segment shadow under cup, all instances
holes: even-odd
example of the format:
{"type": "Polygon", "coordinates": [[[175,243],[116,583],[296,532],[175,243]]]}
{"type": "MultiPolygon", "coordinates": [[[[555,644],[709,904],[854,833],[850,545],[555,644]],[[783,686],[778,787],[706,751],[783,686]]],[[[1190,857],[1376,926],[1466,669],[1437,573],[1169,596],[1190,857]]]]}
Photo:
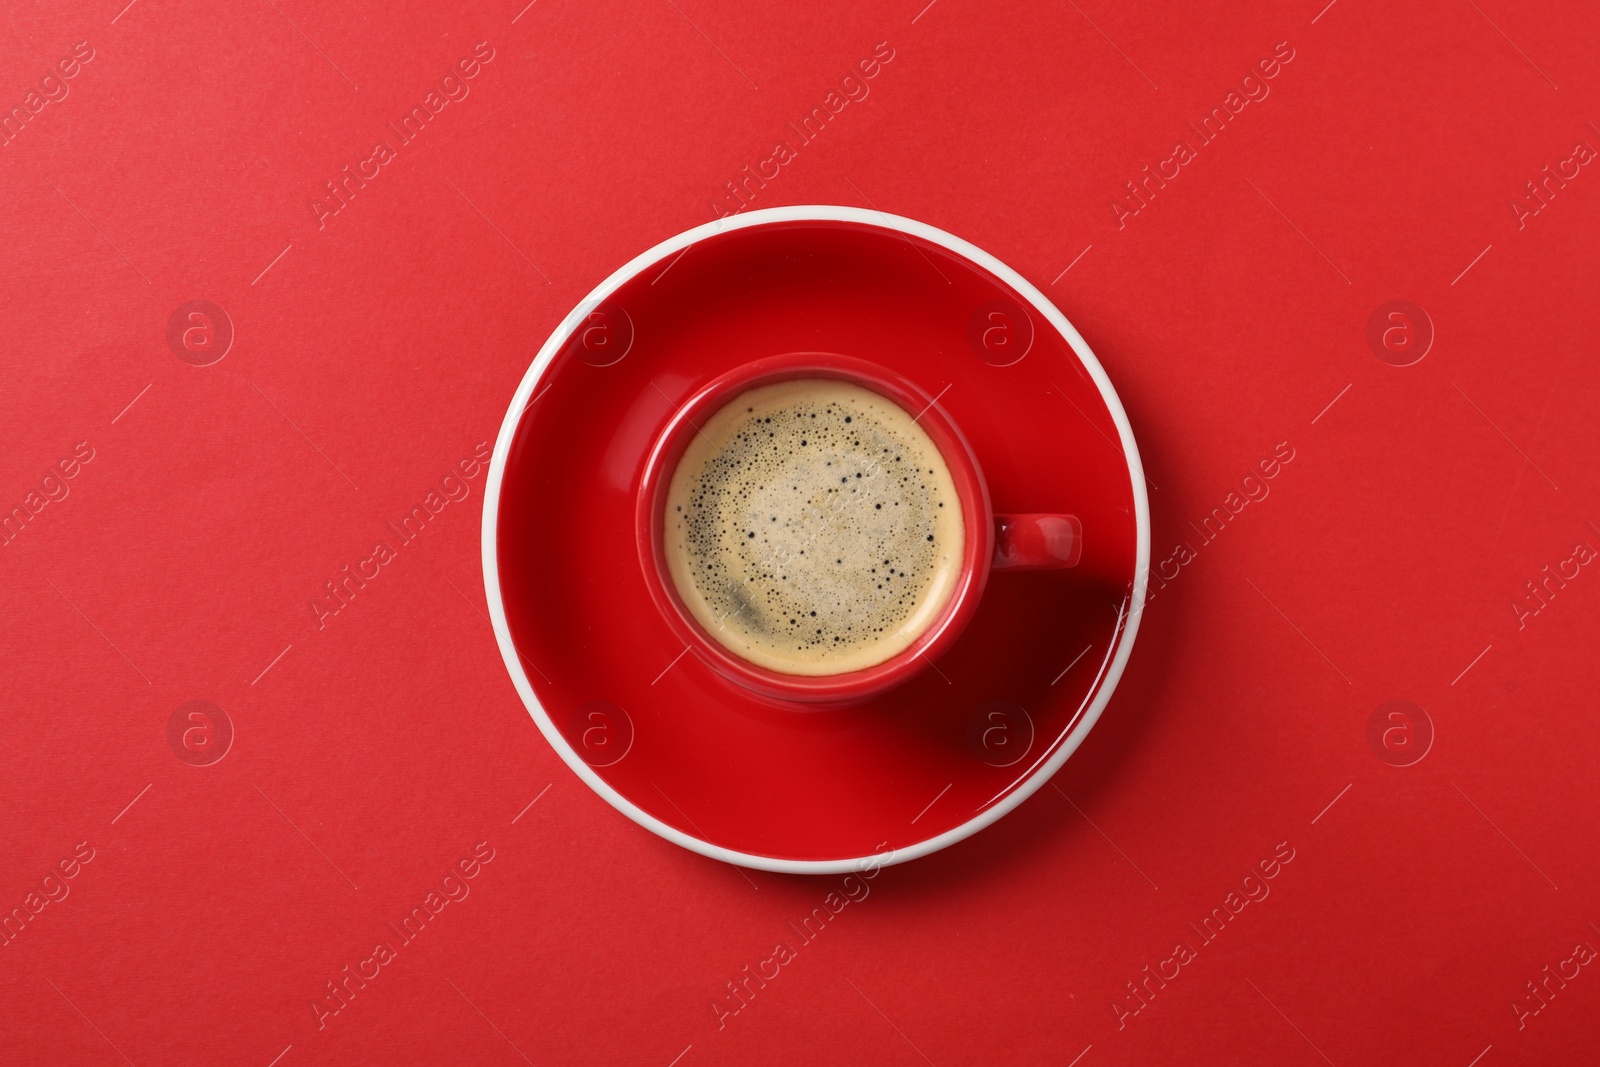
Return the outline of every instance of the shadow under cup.
{"type": "Polygon", "coordinates": [[[637,497],[636,526],[640,562],[651,598],[680,639],[721,677],[771,701],[792,705],[831,706],[865,700],[900,684],[925,668],[954,642],[974,613],[992,568],[1051,569],[1074,566],[1081,554],[1081,524],[1071,515],[994,516],[981,468],[967,441],[930,394],[905,377],[867,361],[830,353],[797,353],[758,360],[722,374],[700,388],[672,414],[651,449],[637,497]],[[673,476],[693,437],[709,419],[740,394],[756,388],[799,379],[837,380],[867,389],[897,404],[925,431],[943,457],[961,506],[964,531],[962,555],[953,586],[940,610],[908,647],[874,666],[835,674],[803,675],[778,672],[745,659],[707,632],[680,597],[666,554],[666,504],[673,476]]]}

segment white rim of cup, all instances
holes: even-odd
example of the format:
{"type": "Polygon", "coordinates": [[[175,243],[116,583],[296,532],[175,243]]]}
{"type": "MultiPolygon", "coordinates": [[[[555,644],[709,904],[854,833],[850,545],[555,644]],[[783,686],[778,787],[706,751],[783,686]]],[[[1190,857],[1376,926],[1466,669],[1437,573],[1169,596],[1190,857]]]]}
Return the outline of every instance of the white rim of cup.
{"type": "Polygon", "coordinates": [[[583,782],[628,818],[665,839],[704,856],[748,868],[795,874],[829,874],[858,872],[908,861],[943,849],[991,825],[1042,787],[1080,746],[1112,697],[1135,642],[1147,590],[1151,532],[1142,463],[1127,414],[1106,372],[1078,331],[1042,292],[1005,263],[971,243],[928,224],[879,211],[832,205],[800,205],[753,210],[699,225],[659,243],[619,268],[577,304],[546,340],[516,390],[497,437],[486,484],[481,537],[485,592],[495,636],[504,664],[528,712],[553,749],[583,782]],[[497,546],[498,506],[509,449],[536,386],[574,330],[593,309],[645,269],[705,239],[725,232],[778,222],[851,222],[924,239],[971,261],[1012,287],[1065,338],[1097,387],[1116,424],[1131,483],[1136,523],[1135,586],[1124,614],[1116,652],[1091,700],[1055,753],[1042,766],[1002,798],[958,826],[903,848],[864,856],[822,860],[796,860],[733,851],[688,834],[646,812],[606,782],[567,742],[534,692],[512,639],[500,591],[497,546]]]}

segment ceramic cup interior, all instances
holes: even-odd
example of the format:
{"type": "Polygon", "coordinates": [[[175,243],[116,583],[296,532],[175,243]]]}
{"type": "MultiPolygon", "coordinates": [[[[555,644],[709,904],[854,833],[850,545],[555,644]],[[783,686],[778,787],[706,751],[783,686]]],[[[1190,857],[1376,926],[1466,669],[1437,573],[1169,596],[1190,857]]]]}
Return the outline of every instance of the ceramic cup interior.
{"type": "Polygon", "coordinates": [[[930,393],[911,380],[866,360],[834,353],[790,353],[754,361],[720,375],[700,388],[671,416],[653,445],[639,489],[636,522],[641,569],[651,594],[663,616],[690,648],[721,676],[767,699],[805,704],[830,705],[866,699],[903,682],[921,670],[959,635],[988,579],[994,548],[994,517],[980,467],[963,435],[930,393]],[[712,636],[690,610],[670,572],[665,544],[666,502],[672,478],[688,447],[711,418],[737,396],[761,387],[796,380],[838,380],[866,389],[901,407],[932,440],[948,470],[962,511],[963,545],[952,588],[939,609],[906,648],[875,665],[841,673],[804,675],[773,670],[746,659],[712,636]]]}

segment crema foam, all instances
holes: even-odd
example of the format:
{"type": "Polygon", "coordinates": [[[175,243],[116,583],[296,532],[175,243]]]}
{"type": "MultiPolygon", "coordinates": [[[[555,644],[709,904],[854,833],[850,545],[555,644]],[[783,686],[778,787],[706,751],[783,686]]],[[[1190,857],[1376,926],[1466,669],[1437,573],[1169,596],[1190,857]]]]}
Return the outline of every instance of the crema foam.
{"type": "Polygon", "coordinates": [[[664,509],[664,544],[669,572],[682,601],[706,632],[732,652],[764,668],[788,674],[818,676],[859,670],[884,662],[909,647],[938,617],[956,586],[963,554],[964,528],[960,498],[939,448],[906,410],[884,396],[853,383],[830,379],[799,379],[753,388],[727,403],[694,435],[672,477],[664,509]]]}

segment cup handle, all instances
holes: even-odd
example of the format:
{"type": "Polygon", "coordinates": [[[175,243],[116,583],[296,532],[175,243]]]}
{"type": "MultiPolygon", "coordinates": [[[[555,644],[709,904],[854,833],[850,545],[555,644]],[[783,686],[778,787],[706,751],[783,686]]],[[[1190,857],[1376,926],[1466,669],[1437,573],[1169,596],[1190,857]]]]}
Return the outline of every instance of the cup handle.
{"type": "Polygon", "coordinates": [[[1030,514],[995,515],[996,532],[992,567],[996,570],[1049,570],[1070,568],[1078,565],[1082,552],[1082,524],[1076,516],[1061,514],[1030,514]]]}

